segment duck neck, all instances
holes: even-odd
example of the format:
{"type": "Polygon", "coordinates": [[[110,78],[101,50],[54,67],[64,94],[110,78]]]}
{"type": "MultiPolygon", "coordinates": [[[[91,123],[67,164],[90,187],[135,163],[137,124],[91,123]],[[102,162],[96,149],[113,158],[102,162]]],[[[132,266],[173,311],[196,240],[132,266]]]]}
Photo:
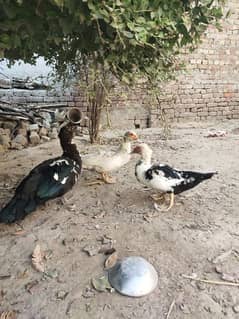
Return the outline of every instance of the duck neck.
{"type": "Polygon", "coordinates": [[[60,131],[58,136],[59,136],[61,146],[63,151],[63,155],[61,156],[65,156],[69,158],[70,158],[78,163],[81,163],[81,158],[79,153],[75,144],[72,143],[72,141],[74,134],[75,130],[75,126],[70,123],[63,127],[62,127],[60,131]]]}
{"type": "Polygon", "coordinates": [[[129,154],[131,153],[131,142],[127,140],[124,140],[122,144],[121,145],[121,149],[125,151],[129,154]]]}
{"type": "Polygon", "coordinates": [[[151,164],[151,154],[149,153],[144,154],[142,156],[142,160],[145,165],[150,166],[151,164]]]}

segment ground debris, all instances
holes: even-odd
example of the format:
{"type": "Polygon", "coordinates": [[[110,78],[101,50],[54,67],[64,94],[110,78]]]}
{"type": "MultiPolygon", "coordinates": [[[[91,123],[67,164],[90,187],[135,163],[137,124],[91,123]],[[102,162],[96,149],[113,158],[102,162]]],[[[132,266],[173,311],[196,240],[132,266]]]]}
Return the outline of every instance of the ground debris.
{"type": "Polygon", "coordinates": [[[0,314],[0,319],[14,319],[18,318],[16,316],[16,312],[12,310],[10,311],[5,311],[1,313],[0,314]]]}
{"type": "Polygon", "coordinates": [[[3,280],[11,278],[11,274],[8,274],[4,275],[0,275],[0,280],[3,280]]]}
{"type": "Polygon", "coordinates": [[[169,309],[167,313],[166,319],[169,319],[170,315],[172,311],[176,301],[175,302],[175,298],[170,305],[169,309]]]}
{"type": "Polygon", "coordinates": [[[28,277],[28,269],[23,270],[25,271],[19,271],[17,274],[17,279],[23,279],[28,277]]]}
{"type": "Polygon", "coordinates": [[[35,281],[32,281],[26,284],[25,287],[25,288],[27,291],[28,292],[31,294],[33,294],[33,291],[39,283],[39,281],[37,280],[33,280],[35,281]]]}
{"type": "Polygon", "coordinates": [[[239,313],[239,304],[235,305],[232,307],[232,308],[235,313],[239,313]]]}
{"type": "Polygon", "coordinates": [[[95,293],[91,287],[86,287],[85,291],[82,293],[82,296],[87,299],[90,298],[94,297],[95,295],[95,293]]]}
{"type": "Polygon", "coordinates": [[[230,282],[225,280],[223,281],[212,280],[197,278],[197,276],[195,276],[195,274],[192,276],[187,276],[189,275],[182,274],[182,276],[183,278],[192,280],[196,281],[210,284],[219,285],[232,286],[239,287],[239,283],[237,282],[230,282]]]}
{"type": "Polygon", "coordinates": [[[0,290],[0,305],[7,293],[6,291],[2,290],[0,290]]]}
{"type": "Polygon", "coordinates": [[[190,314],[191,312],[191,310],[190,310],[188,305],[183,303],[182,302],[179,306],[179,309],[185,314],[190,314]]]}
{"type": "Polygon", "coordinates": [[[214,258],[212,261],[213,264],[221,263],[225,260],[232,254],[233,250],[234,249],[230,249],[226,251],[214,258]]]}
{"type": "Polygon", "coordinates": [[[222,279],[229,282],[239,283],[238,276],[235,274],[222,273],[221,275],[221,279],[222,279]]]}
{"type": "Polygon", "coordinates": [[[79,299],[74,299],[70,301],[67,306],[65,314],[68,316],[72,314],[71,313],[74,308],[75,304],[79,304],[79,299]]]}
{"type": "Polygon", "coordinates": [[[21,236],[26,234],[27,232],[26,231],[21,229],[22,230],[15,231],[17,232],[12,233],[13,236],[21,236]]]}
{"type": "Polygon", "coordinates": [[[99,241],[104,245],[110,244],[112,246],[116,243],[116,239],[115,241],[110,235],[106,235],[106,234],[104,235],[99,237],[99,239],[96,239],[99,241]]]}
{"type": "Polygon", "coordinates": [[[222,266],[221,265],[218,265],[215,267],[215,271],[219,274],[223,273],[222,266]]]}
{"type": "Polygon", "coordinates": [[[223,308],[228,306],[225,303],[224,306],[221,302],[221,298],[215,295],[204,294],[202,297],[201,302],[202,300],[202,305],[203,309],[209,313],[213,314],[217,314],[221,313],[224,309],[223,308]]]}
{"type": "Polygon", "coordinates": [[[56,294],[56,298],[60,300],[64,300],[69,293],[70,292],[68,292],[61,290],[62,291],[58,291],[56,294]]]}
{"type": "Polygon", "coordinates": [[[118,255],[116,251],[110,255],[105,261],[104,265],[105,269],[109,269],[113,267],[116,263],[118,259],[118,255]]]}
{"type": "Polygon", "coordinates": [[[88,254],[88,256],[92,257],[93,256],[97,255],[99,252],[99,247],[91,245],[86,245],[82,250],[88,254]]]}
{"type": "Polygon", "coordinates": [[[86,304],[85,305],[85,310],[86,312],[90,312],[92,308],[92,305],[88,303],[86,304]]]}
{"type": "Polygon", "coordinates": [[[51,259],[53,255],[53,251],[52,250],[48,250],[44,252],[44,259],[47,260],[51,259]]]}
{"type": "Polygon", "coordinates": [[[205,290],[206,288],[206,287],[205,283],[201,282],[196,282],[196,285],[199,290],[205,290]]]}
{"type": "Polygon", "coordinates": [[[103,247],[99,249],[99,253],[101,253],[105,255],[109,255],[113,254],[116,250],[115,248],[111,247],[103,247]]]}
{"type": "Polygon", "coordinates": [[[71,212],[75,212],[76,210],[76,205],[75,204],[71,204],[67,206],[67,210],[71,212]]]}
{"type": "Polygon", "coordinates": [[[98,213],[93,216],[94,219],[103,218],[104,218],[106,214],[103,210],[102,212],[98,213]]]}
{"type": "Polygon", "coordinates": [[[220,130],[216,131],[208,131],[207,135],[205,137],[209,138],[210,137],[225,137],[227,133],[227,131],[223,130],[220,130]]]}
{"type": "Polygon", "coordinates": [[[41,251],[41,248],[39,244],[37,244],[32,254],[32,264],[35,269],[40,272],[44,272],[45,270],[45,266],[43,262],[43,255],[41,251]]]}
{"type": "Polygon", "coordinates": [[[58,278],[59,275],[57,269],[55,269],[46,271],[45,270],[42,280],[49,278],[54,279],[54,278],[58,278]]]}
{"type": "Polygon", "coordinates": [[[107,276],[104,275],[97,278],[93,278],[91,282],[92,282],[92,284],[93,288],[99,292],[106,292],[108,291],[113,292],[114,290],[110,284],[108,280],[107,276]]]}
{"type": "Polygon", "coordinates": [[[152,222],[152,218],[156,215],[155,214],[151,212],[148,212],[143,214],[143,219],[149,223],[152,222]]]}

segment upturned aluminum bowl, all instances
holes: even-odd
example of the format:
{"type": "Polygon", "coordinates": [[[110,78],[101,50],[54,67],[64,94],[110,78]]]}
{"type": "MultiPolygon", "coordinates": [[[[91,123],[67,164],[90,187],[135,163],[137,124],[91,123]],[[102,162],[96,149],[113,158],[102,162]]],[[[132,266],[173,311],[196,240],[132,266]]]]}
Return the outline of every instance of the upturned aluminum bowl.
{"type": "Polygon", "coordinates": [[[132,257],[127,257],[117,262],[114,267],[110,268],[108,271],[108,278],[111,285],[121,294],[133,297],[139,297],[144,296],[152,292],[156,288],[158,281],[158,275],[155,269],[148,261],[141,257],[137,256],[130,256],[132,257]]]}

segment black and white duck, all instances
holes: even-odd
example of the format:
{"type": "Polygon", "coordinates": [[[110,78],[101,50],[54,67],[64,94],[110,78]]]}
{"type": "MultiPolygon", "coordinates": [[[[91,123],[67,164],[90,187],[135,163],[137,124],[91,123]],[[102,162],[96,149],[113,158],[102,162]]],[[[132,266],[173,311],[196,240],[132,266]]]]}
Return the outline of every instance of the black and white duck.
{"type": "Polygon", "coordinates": [[[46,160],[41,163],[31,170],[29,174],[24,178],[16,189],[13,197],[10,201],[0,212],[0,222],[5,223],[11,223],[16,222],[26,217],[30,213],[36,210],[38,206],[51,199],[53,199],[61,196],[68,192],[75,184],[81,172],[82,163],[80,155],[75,144],[71,144],[76,126],[70,122],[61,127],[59,134],[60,143],[63,151],[62,155],[58,157],[46,160]]]}
{"type": "Polygon", "coordinates": [[[170,201],[169,206],[163,211],[166,211],[172,208],[174,204],[174,194],[178,194],[193,188],[204,180],[209,179],[217,172],[202,173],[200,172],[188,171],[184,171],[175,169],[167,165],[158,163],[153,164],[151,163],[152,151],[147,144],[140,144],[133,149],[132,153],[136,153],[141,155],[141,159],[136,163],[135,170],[135,175],[138,181],[146,186],[155,190],[160,193],[151,197],[156,201],[163,198],[166,193],[170,194],[170,201]]]}

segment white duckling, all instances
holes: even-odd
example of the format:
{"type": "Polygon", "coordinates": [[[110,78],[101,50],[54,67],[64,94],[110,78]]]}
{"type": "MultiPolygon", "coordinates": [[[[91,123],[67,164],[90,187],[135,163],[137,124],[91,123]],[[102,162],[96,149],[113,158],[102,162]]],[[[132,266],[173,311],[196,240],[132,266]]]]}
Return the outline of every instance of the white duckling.
{"type": "Polygon", "coordinates": [[[101,180],[95,181],[87,184],[90,185],[108,183],[115,183],[116,181],[108,174],[111,172],[118,169],[126,164],[130,161],[131,157],[131,142],[138,139],[138,137],[136,133],[132,131],[127,131],[124,135],[122,143],[117,151],[113,155],[108,154],[102,155],[87,155],[82,158],[83,167],[90,170],[94,170],[101,174],[101,180]]]}

